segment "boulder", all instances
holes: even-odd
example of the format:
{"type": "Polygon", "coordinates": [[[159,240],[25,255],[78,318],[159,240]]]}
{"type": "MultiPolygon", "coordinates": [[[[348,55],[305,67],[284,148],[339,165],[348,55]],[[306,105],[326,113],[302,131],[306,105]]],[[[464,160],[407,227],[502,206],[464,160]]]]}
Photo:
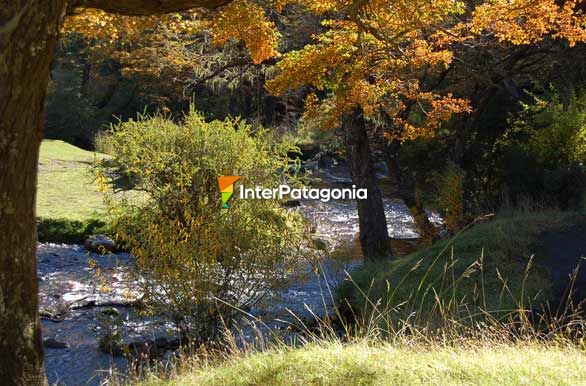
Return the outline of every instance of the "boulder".
{"type": "Polygon", "coordinates": [[[310,161],[312,162],[307,162],[302,164],[301,171],[303,172],[312,171],[316,171],[320,168],[319,167],[318,161],[310,161]]]}
{"type": "Polygon", "coordinates": [[[85,241],[84,246],[88,251],[104,254],[108,252],[116,252],[118,249],[116,243],[112,239],[105,235],[98,234],[91,236],[85,241]]]}

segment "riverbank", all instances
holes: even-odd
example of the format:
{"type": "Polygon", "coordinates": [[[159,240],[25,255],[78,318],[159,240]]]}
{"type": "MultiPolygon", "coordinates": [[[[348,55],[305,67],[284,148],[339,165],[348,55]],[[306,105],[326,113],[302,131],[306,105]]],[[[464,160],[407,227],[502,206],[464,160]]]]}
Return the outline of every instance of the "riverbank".
{"type": "Polygon", "coordinates": [[[582,302],[586,287],[586,272],[577,269],[586,255],[586,216],[579,212],[551,210],[542,211],[501,213],[486,221],[474,224],[455,235],[423,248],[405,257],[391,261],[368,263],[352,273],[352,281],[344,284],[339,291],[340,302],[347,313],[362,315],[373,312],[387,315],[389,320],[409,319],[411,323],[424,325],[436,319],[441,310],[453,312],[463,318],[492,316],[499,319],[518,310],[525,310],[537,318],[544,309],[565,311],[570,293],[574,302],[582,302]]]}
{"type": "MultiPolygon", "coordinates": [[[[123,356],[114,357],[100,348],[100,342],[109,341],[117,350],[165,339],[174,340],[178,334],[172,325],[154,317],[145,317],[136,307],[140,294],[134,293],[135,283],[129,280],[128,271],[133,269],[133,258],[122,252],[104,256],[86,251],[80,244],[40,243],[37,252],[38,257],[40,300],[44,338],[46,343],[46,369],[50,381],[74,384],[79,381],[97,384],[108,376],[111,367],[122,374],[127,370],[127,361],[123,356]]],[[[302,262],[283,287],[273,292],[249,312],[256,318],[260,318],[273,333],[284,335],[290,334],[289,325],[297,323],[296,317],[311,321],[315,316],[333,315],[333,292],[345,277],[345,271],[355,270],[362,262],[361,257],[350,252],[354,237],[359,228],[355,202],[348,201],[332,201],[328,203],[305,201],[290,210],[300,210],[316,228],[313,236],[326,255],[335,255],[335,258],[326,258],[317,264],[302,262]]],[[[83,232],[73,232],[66,225],[76,221],[88,221],[96,211],[72,207],[69,203],[67,188],[44,184],[39,186],[40,191],[55,193],[52,205],[65,216],[65,224],[58,218],[43,224],[54,224],[55,231],[41,234],[64,243],[67,239],[54,239],[56,235],[74,236],[83,242],[83,232]]],[[[416,233],[407,208],[399,200],[385,199],[385,207],[391,236],[415,242],[416,233]]],[[[78,148],[74,156],[68,156],[66,160],[77,159],[76,165],[68,164],[59,170],[47,169],[48,173],[68,173],[66,167],[72,167],[72,174],[79,172],[78,167],[86,169],[85,179],[72,179],[68,184],[84,184],[83,189],[93,190],[87,153],[78,148]]],[[[326,184],[349,184],[344,170],[323,170],[322,178],[326,184]]],[[[42,159],[50,163],[61,157],[45,145],[42,159]]],[[[47,201],[40,201],[40,213],[47,213],[51,206],[47,201]]],[[[162,358],[172,354],[172,349],[163,346],[162,358]]],[[[73,152],[69,145],[57,142],[50,145],[64,146],[73,152]]],[[[253,333],[244,339],[254,339],[253,333]]],[[[82,189],[73,187],[71,191],[82,189]]]]}

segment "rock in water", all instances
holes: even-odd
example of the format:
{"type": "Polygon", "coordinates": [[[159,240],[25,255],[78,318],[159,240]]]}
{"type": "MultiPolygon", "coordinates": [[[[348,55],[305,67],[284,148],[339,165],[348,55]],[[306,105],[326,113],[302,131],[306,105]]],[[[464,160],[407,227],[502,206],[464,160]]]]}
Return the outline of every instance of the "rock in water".
{"type": "Polygon", "coordinates": [[[102,311],[102,314],[110,316],[118,316],[120,315],[120,311],[117,308],[113,307],[108,307],[102,311]]]}
{"type": "Polygon", "coordinates": [[[290,207],[288,208],[297,207],[301,206],[301,201],[299,200],[293,199],[291,200],[285,201],[283,204],[284,207],[290,207]]]}
{"type": "Polygon", "coordinates": [[[44,345],[47,348],[60,349],[65,349],[69,347],[67,343],[58,341],[56,339],[52,338],[48,338],[43,341],[44,345]]]}
{"type": "Polygon", "coordinates": [[[118,249],[116,243],[112,239],[105,235],[98,234],[91,236],[85,241],[84,246],[87,250],[98,253],[103,254],[107,252],[116,252],[118,249]]]}
{"type": "Polygon", "coordinates": [[[328,251],[330,248],[330,244],[327,239],[321,238],[317,238],[317,237],[312,239],[313,245],[316,249],[323,251],[328,251]]]}

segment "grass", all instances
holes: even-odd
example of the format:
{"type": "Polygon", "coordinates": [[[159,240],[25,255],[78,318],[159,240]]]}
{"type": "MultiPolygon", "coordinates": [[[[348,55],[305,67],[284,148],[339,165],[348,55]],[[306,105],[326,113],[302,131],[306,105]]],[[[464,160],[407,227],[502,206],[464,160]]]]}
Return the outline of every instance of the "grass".
{"type": "Polygon", "coordinates": [[[65,242],[81,242],[89,235],[98,232],[105,232],[105,222],[101,220],[104,216],[106,211],[102,196],[93,180],[90,168],[95,159],[102,159],[105,155],[84,150],[59,140],[44,140],[41,146],[39,166],[37,201],[38,232],[40,241],[65,242]]]}
{"type": "Polygon", "coordinates": [[[373,316],[372,309],[376,307],[378,316],[399,320],[410,318],[410,322],[420,325],[432,322],[430,315],[437,316],[449,308],[451,312],[460,310],[470,316],[486,316],[487,312],[496,317],[505,316],[520,307],[529,310],[551,300],[552,294],[548,271],[539,265],[540,257],[537,253],[532,261],[533,248],[542,233],[548,230],[572,226],[579,218],[576,212],[547,211],[504,214],[486,222],[474,225],[450,239],[444,240],[407,256],[390,262],[371,263],[351,274],[351,281],[342,285],[338,291],[339,302],[346,313],[352,313],[354,317],[373,316]]]}
{"type": "Polygon", "coordinates": [[[102,196],[94,183],[90,169],[92,162],[105,156],[84,150],[59,140],[44,140],[41,146],[39,169],[37,201],[37,216],[43,218],[77,220],[86,220],[101,216],[106,212],[102,196]]]}
{"type": "Polygon", "coordinates": [[[500,344],[474,342],[461,342],[457,346],[441,345],[394,345],[382,343],[376,344],[364,341],[347,344],[336,342],[313,343],[298,349],[283,346],[263,352],[237,355],[218,365],[194,364],[183,368],[169,379],[152,374],[139,384],[147,386],[168,385],[326,385],[575,385],[586,384],[586,356],[583,350],[571,346],[534,343],[500,344]]]}

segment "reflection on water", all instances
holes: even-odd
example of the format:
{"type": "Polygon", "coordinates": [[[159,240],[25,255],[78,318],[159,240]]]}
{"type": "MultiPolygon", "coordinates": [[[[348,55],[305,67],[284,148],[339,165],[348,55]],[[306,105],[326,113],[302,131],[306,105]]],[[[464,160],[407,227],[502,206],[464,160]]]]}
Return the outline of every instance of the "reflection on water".
{"type": "MultiPolygon", "coordinates": [[[[305,201],[301,203],[301,209],[304,214],[312,223],[316,224],[316,231],[317,235],[326,237],[341,242],[352,240],[359,231],[358,216],[356,202],[350,200],[344,201],[343,200],[326,202],[316,201],[305,201]]],[[[385,198],[384,201],[385,212],[388,226],[389,237],[396,239],[415,239],[420,237],[415,228],[413,219],[403,201],[398,199],[389,199],[385,198]]],[[[441,224],[441,218],[432,212],[429,212],[430,216],[430,220],[436,224],[441,224]]]]}

